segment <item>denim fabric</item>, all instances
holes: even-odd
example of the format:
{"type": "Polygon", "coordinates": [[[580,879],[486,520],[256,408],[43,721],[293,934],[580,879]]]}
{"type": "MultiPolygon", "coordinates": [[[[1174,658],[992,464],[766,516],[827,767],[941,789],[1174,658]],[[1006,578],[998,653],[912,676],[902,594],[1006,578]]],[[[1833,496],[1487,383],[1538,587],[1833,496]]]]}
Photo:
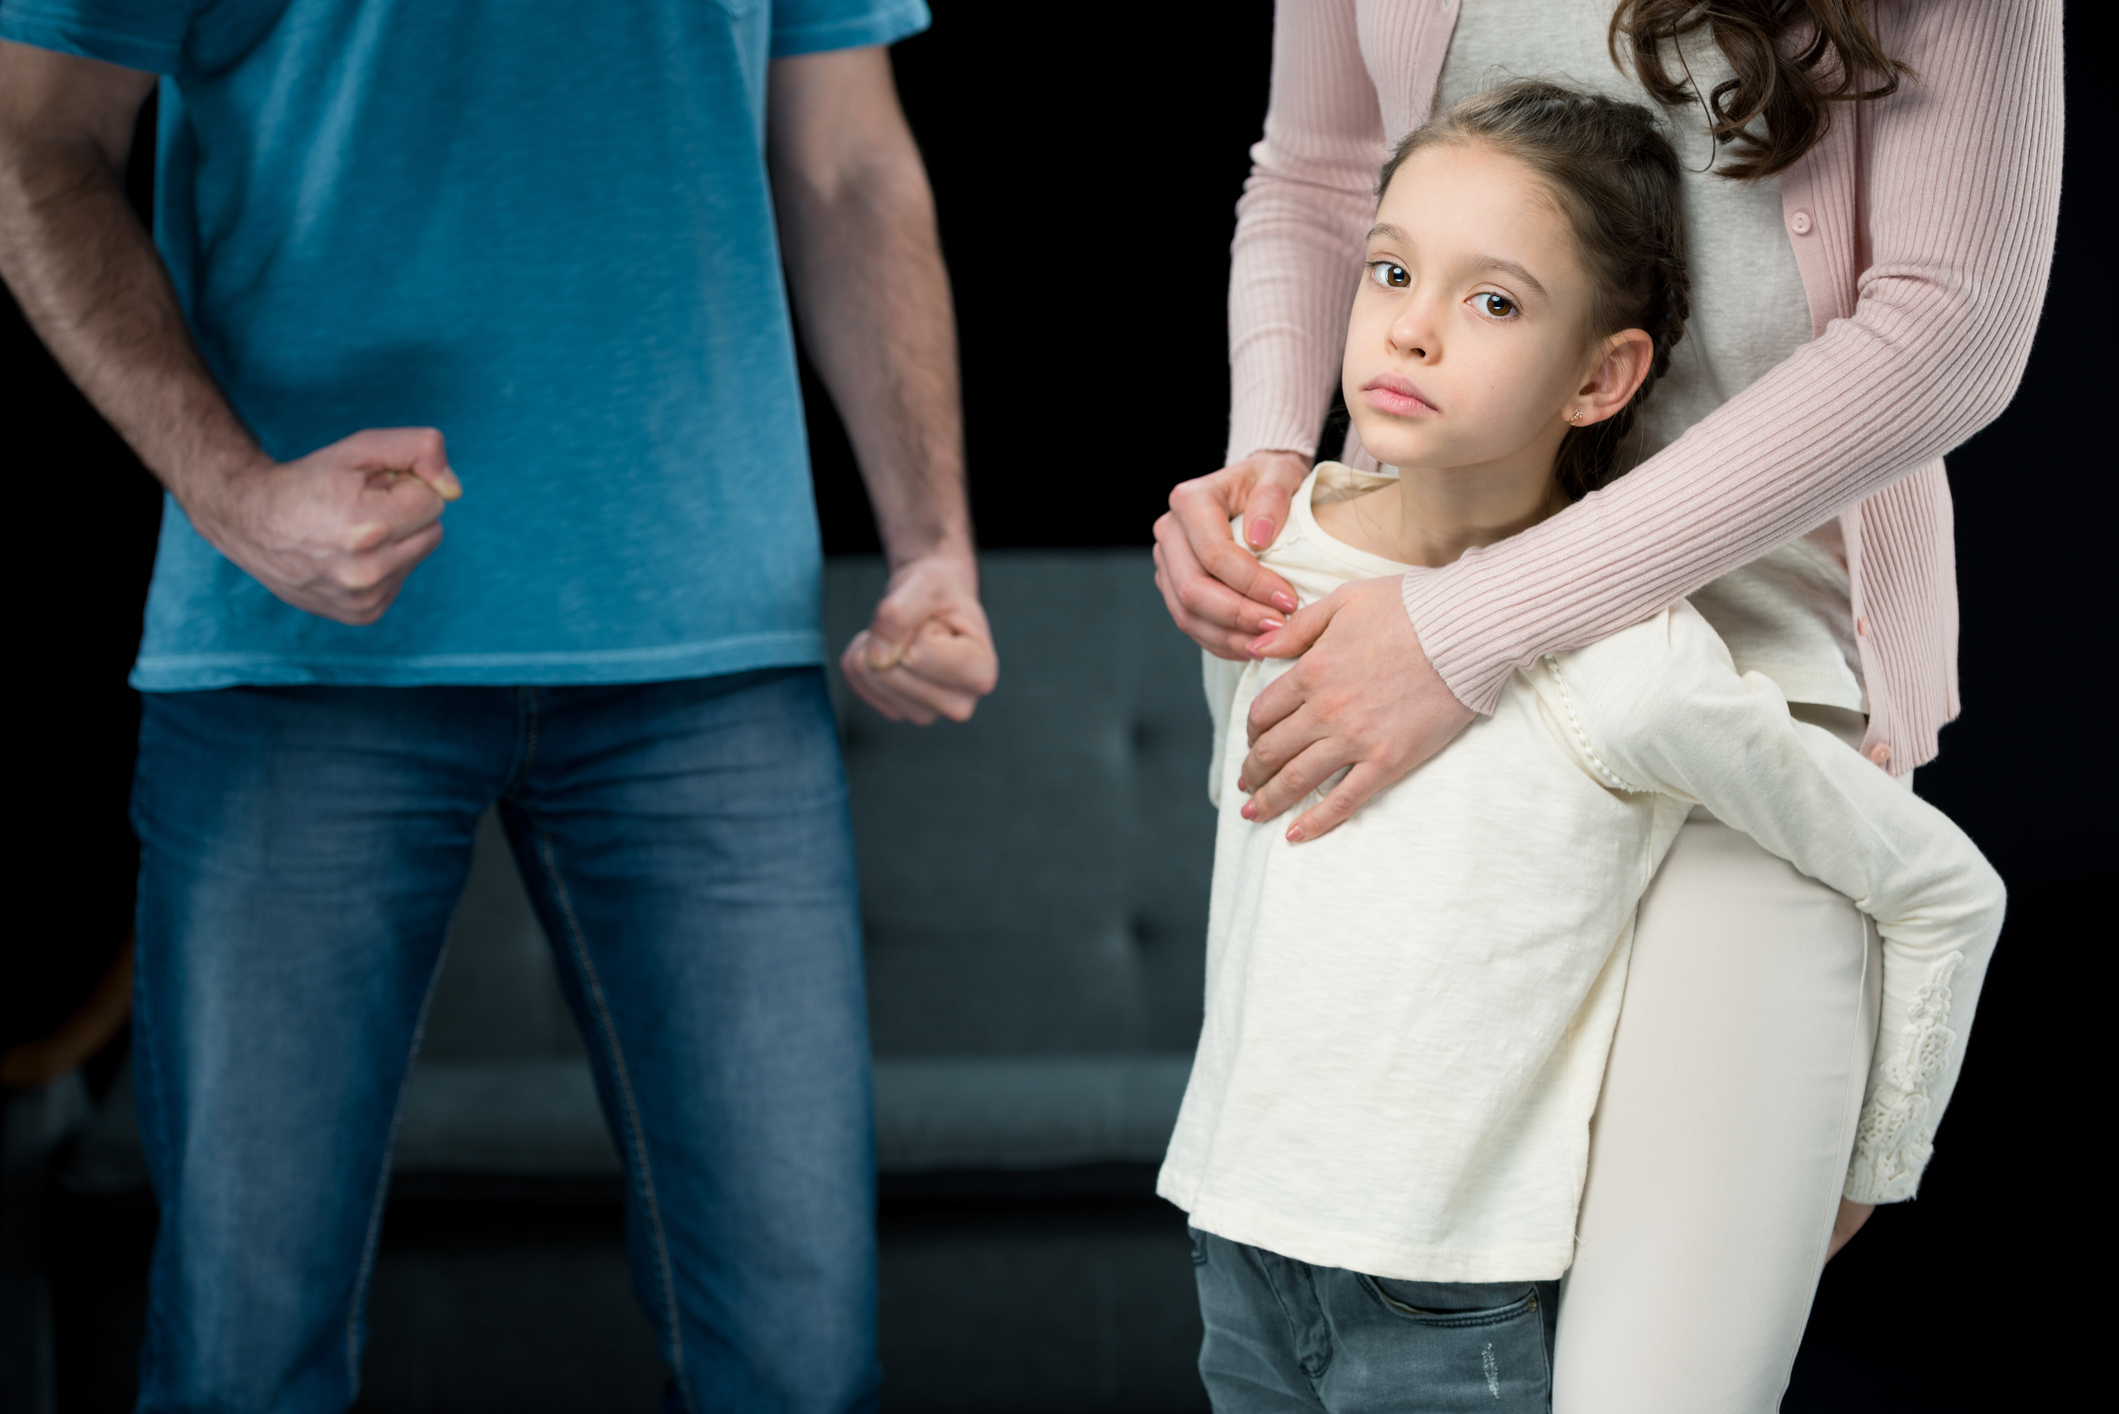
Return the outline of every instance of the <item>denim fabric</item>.
{"type": "Polygon", "coordinates": [[[1205,1333],[1198,1365],[1217,1414],[1461,1414],[1545,1414],[1550,1408],[1552,1342],[1559,1282],[1440,1283],[1385,1279],[1298,1261],[1193,1228],[1193,1253],[1205,1333]]]}
{"type": "Polygon", "coordinates": [[[872,1123],[855,878],[842,772],[821,671],[800,668],[660,684],[559,688],[248,688],[146,696],[133,813],[142,848],[135,1045],[142,1136],[161,1209],[139,1408],[292,1413],[344,1409],[356,1394],[364,1291],[373,1258],[394,1126],[481,812],[495,801],[555,954],[627,1175],[627,1231],[636,1288],[690,1410],[834,1411],[872,1407],[875,1397],[872,1123]]]}

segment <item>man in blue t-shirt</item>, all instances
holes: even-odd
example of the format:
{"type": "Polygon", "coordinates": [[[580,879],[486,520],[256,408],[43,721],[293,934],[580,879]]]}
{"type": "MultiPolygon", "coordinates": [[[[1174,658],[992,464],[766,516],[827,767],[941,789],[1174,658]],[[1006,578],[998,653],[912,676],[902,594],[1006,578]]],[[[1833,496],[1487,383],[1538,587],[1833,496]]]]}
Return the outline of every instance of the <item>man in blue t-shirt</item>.
{"type": "Polygon", "coordinates": [[[925,174],[899,110],[884,46],[926,25],[924,0],[627,0],[588,9],[317,0],[0,0],[0,269],[51,350],[170,492],[134,681],[144,697],[133,819],[142,844],[134,1043],[142,1135],[161,1211],[142,1376],[142,1409],[343,1410],[356,1394],[363,1300],[400,1099],[480,816],[495,804],[551,941],[624,1165],[635,1282],[673,1372],[669,1407],[825,1411],[875,1400],[871,1139],[855,875],[817,622],[819,557],[787,296],[859,454],[894,572],[873,621],[842,659],[855,691],[892,718],[968,717],[997,674],[976,581],[964,487],[952,316],[925,174]],[[133,219],[120,186],[136,112],[161,76],[154,239],[133,219]]]}

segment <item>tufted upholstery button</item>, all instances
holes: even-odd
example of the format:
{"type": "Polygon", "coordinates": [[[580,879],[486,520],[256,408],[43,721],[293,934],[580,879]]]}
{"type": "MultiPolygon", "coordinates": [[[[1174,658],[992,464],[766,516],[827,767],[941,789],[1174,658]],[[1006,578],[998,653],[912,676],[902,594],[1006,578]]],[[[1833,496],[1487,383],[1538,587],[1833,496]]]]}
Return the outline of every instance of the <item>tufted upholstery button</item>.
{"type": "Polygon", "coordinates": [[[1885,765],[1891,760],[1892,750],[1889,744],[1880,742],[1867,749],[1867,754],[1872,761],[1880,766],[1885,765]]]}
{"type": "Polygon", "coordinates": [[[1813,229],[1814,223],[1810,214],[1805,211],[1797,211],[1790,216],[1788,225],[1796,236],[1807,236],[1813,229]]]}
{"type": "Polygon", "coordinates": [[[1857,635],[1864,638],[1868,636],[1868,627],[1869,621],[1865,615],[1858,618],[1855,625],[1857,635]]]}

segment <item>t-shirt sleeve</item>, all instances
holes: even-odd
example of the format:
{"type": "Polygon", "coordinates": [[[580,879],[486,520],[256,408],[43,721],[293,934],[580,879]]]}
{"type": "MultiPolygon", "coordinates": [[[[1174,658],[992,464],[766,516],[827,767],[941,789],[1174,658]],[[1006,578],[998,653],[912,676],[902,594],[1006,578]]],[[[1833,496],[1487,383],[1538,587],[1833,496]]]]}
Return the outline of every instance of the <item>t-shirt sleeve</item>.
{"type": "Polygon", "coordinates": [[[1804,873],[1845,895],[1875,921],[1884,946],[1883,996],[1878,1041],[1844,1194],[1859,1202],[1888,1202],[1913,1197],[1961,1065],[1980,987],[2001,925],[2006,893],[1993,867],[1954,823],[1827,731],[1794,720],[1776,684],[1758,673],[1738,675],[1713,628],[1683,601],[1657,618],[1591,648],[1547,660],[1571,699],[1585,749],[1621,783],[1698,803],[1804,873]]]}
{"type": "Polygon", "coordinates": [[[851,48],[890,44],[929,28],[932,19],[925,0],[773,0],[771,56],[777,58],[851,48]]]}
{"type": "Polygon", "coordinates": [[[165,74],[176,72],[192,16],[192,6],[161,0],[0,0],[0,39],[100,61],[148,73],[165,74]]]}

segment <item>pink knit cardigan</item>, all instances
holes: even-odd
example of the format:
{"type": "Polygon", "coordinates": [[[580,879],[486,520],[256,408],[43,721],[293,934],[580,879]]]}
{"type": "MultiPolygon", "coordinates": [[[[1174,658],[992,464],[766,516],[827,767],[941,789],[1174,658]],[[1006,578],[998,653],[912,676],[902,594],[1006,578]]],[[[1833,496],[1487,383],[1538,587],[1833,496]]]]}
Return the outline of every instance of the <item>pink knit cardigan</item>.
{"type": "MultiPolygon", "coordinates": [[[[2062,139],[2060,0],[1875,0],[1870,15],[1880,42],[1918,73],[1890,100],[1837,106],[1828,137],[1781,179],[1783,209],[1812,313],[1815,339],[1630,474],[1540,526],[1405,584],[1405,604],[1434,667],[1467,706],[1490,712],[1510,672],[1541,654],[1594,642],[1838,514],[1846,534],[1860,657],[1872,713],[1864,753],[1896,774],[1933,758],[1940,726],[1958,713],[1952,509],[1941,455],[2000,414],[2021,379],[2044,294],[2057,217],[2062,139]]],[[[1390,145],[1429,116],[1459,0],[1278,0],[1270,109],[1238,213],[1230,296],[1231,460],[1265,448],[1312,452],[1337,372],[1378,167],[1390,145]]]]}

